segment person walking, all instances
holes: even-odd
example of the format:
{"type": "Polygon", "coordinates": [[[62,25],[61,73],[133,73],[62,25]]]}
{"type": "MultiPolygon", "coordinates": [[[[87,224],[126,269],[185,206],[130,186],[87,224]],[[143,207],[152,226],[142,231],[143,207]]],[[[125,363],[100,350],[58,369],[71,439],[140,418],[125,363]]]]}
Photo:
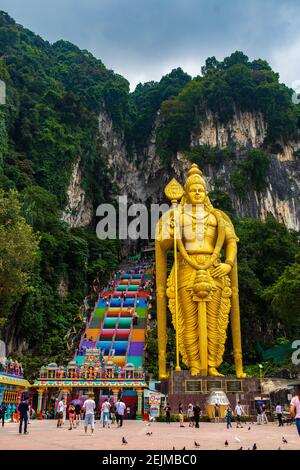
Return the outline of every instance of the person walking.
{"type": "Polygon", "coordinates": [[[81,415],[81,407],[79,403],[78,402],[75,406],[75,414],[76,426],[78,427],[80,425],[81,415]]]}
{"type": "Polygon", "coordinates": [[[171,407],[169,403],[168,401],[164,409],[164,410],[166,414],[166,423],[170,424],[171,422],[171,407]]]}
{"type": "Polygon", "coordinates": [[[264,405],[262,405],[262,416],[261,414],[262,419],[262,423],[264,424],[268,424],[268,421],[266,413],[266,406],[264,405]]]}
{"type": "Polygon", "coordinates": [[[2,422],[2,427],[4,427],[5,420],[5,416],[7,408],[7,407],[3,402],[2,405],[0,407],[0,419],[2,422]]]}
{"type": "Polygon", "coordinates": [[[111,406],[109,402],[109,399],[107,398],[102,405],[101,410],[102,416],[102,420],[103,428],[105,428],[105,424],[107,421],[108,427],[109,429],[110,427],[110,412],[111,406]]]}
{"type": "Polygon", "coordinates": [[[19,434],[22,434],[22,429],[23,423],[24,421],[24,434],[28,434],[27,430],[28,416],[29,407],[27,399],[21,401],[18,407],[18,410],[20,414],[19,430],[19,434]]]}
{"type": "Polygon", "coordinates": [[[262,410],[260,405],[258,404],[256,408],[257,414],[257,425],[261,425],[262,423],[262,410]]]}
{"type": "Polygon", "coordinates": [[[110,414],[111,424],[114,424],[116,421],[116,407],[114,403],[111,405],[110,414]]]}
{"type": "Polygon", "coordinates": [[[232,415],[233,411],[230,405],[229,405],[227,409],[226,410],[226,417],[227,429],[232,428],[232,423],[231,425],[232,419],[232,415]]]}
{"type": "Polygon", "coordinates": [[[195,406],[193,407],[194,419],[195,424],[195,428],[199,428],[199,424],[200,420],[201,409],[198,402],[197,402],[195,406]]]}
{"type": "Polygon", "coordinates": [[[63,397],[63,399],[59,401],[57,409],[57,428],[61,428],[61,427],[63,423],[64,412],[66,407],[66,401],[63,397]]]}
{"type": "Polygon", "coordinates": [[[190,403],[188,406],[187,412],[187,416],[189,420],[189,427],[194,427],[194,409],[193,404],[190,403]]]}
{"type": "Polygon", "coordinates": [[[85,401],[83,405],[83,409],[85,413],[85,424],[84,422],[85,433],[87,433],[88,426],[90,423],[92,435],[94,432],[94,417],[96,405],[94,399],[93,401],[94,395],[95,394],[92,393],[88,394],[88,399],[86,400],[85,401]]]}
{"type": "Polygon", "coordinates": [[[122,427],[123,425],[123,421],[126,408],[126,406],[124,402],[123,402],[121,398],[119,398],[116,404],[116,418],[118,427],[122,427]]]}
{"type": "Polygon", "coordinates": [[[69,423],[70,425],[69,430],[72,430],[75,425],[75,406],[71,403],[69,406],[68,410],[69,416],[69,423]]]}
{"type": "Polygon", "coordinates": [[[216,403],[214,409],[215,419],[215,423],[219,423],[220,421],[220,407],[218,403],[216,403]]]}
{"type": "Polygon", "coordinates": [[[179,411],[179,415],[180,427],[186,427],[184,426],[184,422],[183,405],[181,401],[179,404],[178,411],[179,411]]]}
{"type": "Polygon", "coordinates": [[[243,409],[239,401],[238,402],[235,408],[235,413],[237,421],[237,428],[241,428],[243,427],[241,423],[241,418],[243,414],[244,414],[243,409]]]}
{"type": "Polygon", "coordinates": [[[296,391],[297,395],[296,396],[292,398],[290,405],[290,412],[293,417],[295,417],[296,425],[299,436],[300,436],[300,383],[298,386],[297,384],[296,391]]]}
{"type": "Polygon", "coordinates": [[[278,401],[276,408],[275,412],[276,412],[277,417],[279,425],[279,427],[283,427],[283,425],[284,427],[282,418],[283,414],[282,411],[282,407],[278,401]]]}

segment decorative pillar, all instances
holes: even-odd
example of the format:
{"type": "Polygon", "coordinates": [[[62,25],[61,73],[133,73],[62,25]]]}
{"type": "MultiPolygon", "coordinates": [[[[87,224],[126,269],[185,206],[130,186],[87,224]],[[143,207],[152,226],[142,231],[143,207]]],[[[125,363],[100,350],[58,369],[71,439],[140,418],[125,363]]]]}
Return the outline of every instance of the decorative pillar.
{"type": "Polygon", "coordinates": [[[42,402],[44,391],[44,389],[40,389],[42,388],[38,389],[38,398],[37,413],[40,413],[42,409],[42,402]]]}
{"type": "Polygon", "coordinates": [[[143,389],[139,389],[137,390],[138,396],[138,403],[137,416],[137,420],[142,420],[143,418],[143,389]]]}

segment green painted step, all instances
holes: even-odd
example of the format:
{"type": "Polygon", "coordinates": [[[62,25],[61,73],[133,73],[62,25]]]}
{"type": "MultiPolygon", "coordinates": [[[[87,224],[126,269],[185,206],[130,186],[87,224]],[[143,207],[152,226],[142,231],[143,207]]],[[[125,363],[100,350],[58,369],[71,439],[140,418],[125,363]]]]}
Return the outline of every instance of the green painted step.
{"type": "Polygon", "coordinates": [[[136,308],[136,312],[137,312],[139,318],[146,318],[148,309],[146,308],[136,308]]]}
{"type": "Polygon", "coordinates": [[[103,328],[106,329],[114,329],[116,325],[117,321],[117,318],[115,317],[111,317],[113,318],[107,318],[105,319],[103,328]]]}
{"type": "Polygon", "coordinates": [[[105,314],[106,309],[102,307],[101,308],[97,308],[94,312],[93,314],[93,318],[102,318],[106,315],[105,314]]]}

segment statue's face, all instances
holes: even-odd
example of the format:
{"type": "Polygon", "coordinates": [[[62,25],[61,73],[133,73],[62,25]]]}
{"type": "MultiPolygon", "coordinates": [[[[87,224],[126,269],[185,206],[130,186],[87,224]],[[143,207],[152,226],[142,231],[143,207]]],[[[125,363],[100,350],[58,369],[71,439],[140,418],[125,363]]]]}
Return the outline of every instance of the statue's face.
{"type": "Polygon", "coordinates": [[[188,202],[191,204],[204,204],[206,197],[206,191],[204,187],[200,184],[199,183],[195,183],[190,186],[188,193],[188,202]]]}

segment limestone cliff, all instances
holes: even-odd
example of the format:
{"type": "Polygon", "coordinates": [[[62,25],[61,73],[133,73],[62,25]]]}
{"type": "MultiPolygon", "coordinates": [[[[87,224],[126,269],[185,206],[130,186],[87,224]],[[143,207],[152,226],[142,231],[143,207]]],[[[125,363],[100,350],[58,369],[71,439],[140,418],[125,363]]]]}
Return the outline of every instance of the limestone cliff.
{"type": "Polygon", "coordinates": [[[81,227],[89,225],[91,223],[93,215],[93,210],[92,205],[87,196],[81,185],[82,181],[82,172],[80,166],[80,158],[78,158],[74,165],[69,185],[67,192],[67,204],[64,210],[62,218],[67,223],[72,227],[81,227]]]}
{"type": "MultiPolygon", "coordinates": [[[[112,122],[107,112],[103,111],[99,117],[99,129],[103,139],[104,155],[113,173],[114,182],[118,185],[120,194],[128,194],[129,200],[137,202],[150,203],[163,202],[163,189],[167,182],[174,176],[183,182],[190,163],[183,154],[178,153],[170,165],[166,167],[160,160],[155,147],[156,134],[155,130],[158,124],[159,116],[144,152],[129,159],[127,155],[124,135],[113,130],[112,122]]],[[[214,188],[214,180],[222,178],[223,182],[222,190],[229,193],[238,217],[251,217],[263,219],[269,212],[286,224],[288,228],[300,230],[300,211],[299,207],[300,185],[300,175],[299,160],[294,158],[294,151],[300,149],[300,142],[282,145],[283,151],[272,158],[267,178],[265,191],[259,195],[252,189],[242,201],[231,188],[230,177],[236,169],[236,161],[227,161],[217,167],[208,166],[205,171],[210,191],[214,188]]],[[[217,146],[221,148],[230,147],[235,149],[238,159],[239,153],[252,148],[260,148],[263,144],[266,135],[267,127],[261,114],[236,112],[232,121],[226,124],[220,123],[211,113],[207,113],[206,119],[201,122],[197,130],[191,137],[191,146],[206,144],[212,146],[217,146]]]]}

